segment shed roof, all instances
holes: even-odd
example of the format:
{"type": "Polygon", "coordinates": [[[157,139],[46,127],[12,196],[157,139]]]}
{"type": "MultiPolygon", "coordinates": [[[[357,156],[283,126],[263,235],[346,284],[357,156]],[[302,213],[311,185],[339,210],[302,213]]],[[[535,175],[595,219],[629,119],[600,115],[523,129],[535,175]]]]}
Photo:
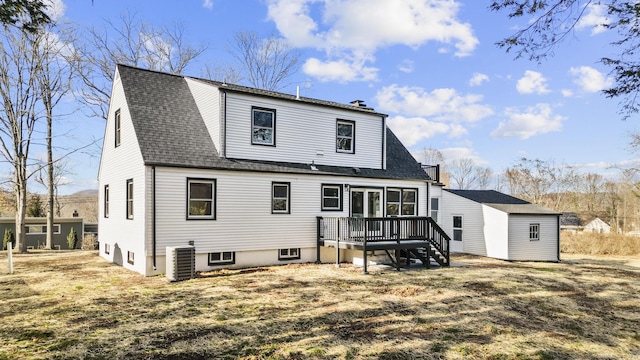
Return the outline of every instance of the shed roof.
{"type": "Polygon", "coordinates": [[[463,190],[443,189],[446,191],[470,200],[499,210],[511,214],[551,214],[558,215],[559,213],[554,211],[518,198],[493,190],[463,190]]]}
{"type": "MultiPolygon", "coordinates": [[[[386,128],[387,142],[386,156],[387,169],[358,168],[338,166],[315,165],[316,170],[312,170],[310,164],[221,158],[211,138],[184,76],[170,74],[122,65],[117,65],[129,110],[145,165],[268,172],[348,176],[399,179],[432,180],[390,129],[386,128]]],[[[214,86],[224,87],[225,91],[230,90],[258,96],[264,96],[295,101],[295,96],[286,94],[211,81],[196,79],[214,86]]],[[[366,108],[307,98],[301,98],[304,103],[326,106],[385,116],[366,108]]]]}

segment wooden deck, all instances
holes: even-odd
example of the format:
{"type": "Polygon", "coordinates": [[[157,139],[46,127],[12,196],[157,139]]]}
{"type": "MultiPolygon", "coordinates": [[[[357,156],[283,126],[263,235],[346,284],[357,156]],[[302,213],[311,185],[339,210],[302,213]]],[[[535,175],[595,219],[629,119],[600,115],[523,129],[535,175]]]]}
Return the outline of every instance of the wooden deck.
{"type": "Polygon", "coordinates": [[[428,268],[431,258],[443,266],[449,266],[449,243],[450,239],[435,221],[429,217],[389,217],[367,218],[339,217],[317,217],[317,260],[320,261],[320,247],[331,247],[336,248],[336,262],[339,263],[339,249],[359,250],[363,252],[364,266],[364,273],[367,273],[367,251],[384,250],[396,267],[400,269],[400,257],[404,256],[407,262],[412,258],[420,259],[428,268]],[[390,254],[388,250],[395,250],[395,255],[390,254]]]}

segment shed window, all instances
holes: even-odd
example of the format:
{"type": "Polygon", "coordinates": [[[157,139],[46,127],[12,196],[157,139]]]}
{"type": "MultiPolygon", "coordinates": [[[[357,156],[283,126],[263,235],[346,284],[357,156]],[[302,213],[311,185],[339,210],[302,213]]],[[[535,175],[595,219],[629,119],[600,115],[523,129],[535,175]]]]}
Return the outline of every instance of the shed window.
{"type": "Polygon", "coordinates": [[[268,145],[275,146],[275,131],[276,111],[273,109],[266,109],[253,107],[252,110],[252,144],[263,145],[268,145]]]}
{"type": "Polygon", "coordinates": [[[530,241],[537,241],[541,238],[539,238],[540,225],[538,224],[530,224],[529,227],[529,235],[530,241]]]}

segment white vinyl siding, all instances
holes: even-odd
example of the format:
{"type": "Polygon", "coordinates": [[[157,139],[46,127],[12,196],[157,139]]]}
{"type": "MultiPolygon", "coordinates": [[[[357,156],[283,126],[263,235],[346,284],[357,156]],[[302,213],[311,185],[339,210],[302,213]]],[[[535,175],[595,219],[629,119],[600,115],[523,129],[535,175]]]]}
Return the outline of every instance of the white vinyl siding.
{"type": "Polygon", "coordinates": [[[232,158],[290,162],[310,164],[343,166],[363,168],[382,168],[382,154],[385,129],[383,116],[314,105],[229,92],[226,98],[226,157],[232,158]],[[276,135],[275,146],[256,146],[251,143],[252,129],[251,113],[254,107],[276,110],[276,135]],[[347,119],[355,122],[356,154],[336,152],[336,119],[347,119]]]}
{"type": "Polygon", "coordinates": [[[558,261],[558,215],[527,215],[511,214],[509,217],[509,260],[519,260],[558,261]],[[530,241],[530,224],[539,224],[539,241],[530,241]]]}
{"type": "Polygon", "coordinates": [[[221,135],[220,115],[220,99],[221,97],[217,87],[206,84],[199,81],[187,78],[186,80],[199,111],[210,134],[216,148],[220,152],[222,152],[221,142],[222,143],[221,135]]]}
{"type": "Polygon", "coordinates": [[[442,191],[441,215],[440,213],[441,220],[440,224],[447,234],[453,239],[453,215],[463,215],[463,221],[462,241],[450,240],[450,247],[452,252],[462,252],[486,256],[485,240],[483,231],[482,208],[481,204],[473,202],[469,200],[446,191],[442,191]]]}
{"type": "Polygon", "coordinates": [[[422,181],[399,181],[359,178],[320,176],[307,176],[270,173],[257,173],[234,171],[215,171],[158,167],[156,174],[157,243],[156,248],[158,255],[164,255],[166,246],[188,245],[188,240],[193,240],[197,253],[236,251],[236,265],[241,259],[244,251],[272,250],[273,257],[277,254],[276,249],[299,248],[303,251],[316,246],[316,216],[349,216],[348,193],[343,186],[343,195],[344,203],[342,211],[332,211],[329,215],[321,210],[321,192],[322,184],[335,184],[337,180],[352,186],[373,187],[381,188],[390,185],[401,187],[418,189],[419,216],[426,216],[426,183],[422,181]],[[217,189],[217,220],[193,222],[185,220],[186,192],[185,182],[187,178],[208,178],[215,177],[217,189]],[[290,215],[283,216],[271,214],[272,195],[270,190],[273,182],[280,183],[290,183],[290,215]]]}
{"type": "Polygon", "coordinates": [[[144,184],[146,180],[145,169],[127,104],[120,80],[116,79],[113,86],[111,101],[106,127],[109,131],[105,131],[105,137],[103,141],[102,154],[98,176],[99,184],[99,204],[105,204],[105,198],[104,185],[109,185],[109,214],[106,218],[104,205],[97,207],[100,213],[98,218],[101,243],[110,245],[110,254],[101,253],[108,261],[112,261],[138,272],[145,273],[144,256],[140,257],[145,251],[145,241],[146,237],[145,220],[146,213],[144,184]],[[135,218],[129,221],[126,216],[126,179],[132,179],[136,186],[133,202],[135,218]],[[115,148],[115,133],[114,128],[115,112],[120,109],[121,129],[121,145],[115,148]],[[140,255],[134,265],[127,264],[127,250],[140,255]]]}

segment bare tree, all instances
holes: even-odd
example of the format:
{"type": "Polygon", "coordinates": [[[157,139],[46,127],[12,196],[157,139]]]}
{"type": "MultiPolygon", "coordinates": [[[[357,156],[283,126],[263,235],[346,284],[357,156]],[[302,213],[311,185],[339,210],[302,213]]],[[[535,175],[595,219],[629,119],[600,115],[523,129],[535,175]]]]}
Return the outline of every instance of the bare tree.
{"type": "Polygon", "coordinates": [[[27,160],[29,156],[33,133],[36,127],[36,107],[39,100],[39,91],[36,79],[38,68],[38,37],[14,28],[4,27],[3,38],[0,42],[0,99],[2,103],[2,111],[0,117],[0,155],[11,164],[13,172],[13,187],[16,200],[16,246],[20,252],[26,252],[25,223],[25,217],[27,201],[27,182],[29,177],[27,160]]]}
{"type": "Polygon", "coordinates": [[[111,82],[116,64],[144,67],[154,70],[168,72],[174,74],[180,74],[199,56],[206,50],[206,46],[193,46],[187,43],[184,26],[177,24],[171,27],[156,28],[138,20],[135,14],[128,13],[121,16],[118,23],[106,21],[102,28],[91,27],[86,30],[83,43],[78,42],[74,45],[78,51],[78,56],[82,86],[80,92],[80,100],[91,111],[92,115],[106,119],[111,91],[111,82]]]}
{"type": "Polygon", "coordinates": [[[481,190],[486,190],[490,188],[493,182],[493,170],[488,167],[482,167],[478,166],[476,168],[477,188],[481,190]]]}
{"type": "Polygon", "coordinates": [[[38,35],[40,38],[38,56],[39,66],[36,74],[45,117],[47,124],[47,133],[46,137],[47,149],[47,159],[46,163],[47,175],[46,187],[48,191],[47,202],[48,206],[47,221],[47,231],[45,247],[51,250],[53,244],[54,200],[57,195],[56,175],[54,171],[53,144],[52,134],[54,117],[54,110],[62,98],[71,92],[71,86],[75,67],[73,62],[76,58],[73,54],[73,48],[68,45],[73,42],[71,37],[72,31],[68,29],[52,33],[53,25],[41,31],[38,35]]]}
{"type": "Polygon", "coordinates": [[[474,160],[470,158],[461,158],[452,161],[450,165],[448,166],[449,172],[452,182],[456,184],[457,188],[463,190],[467,189],[471,189],[476,184],[477,178],[477,173],[476,169],[477,167],[474,160]]]}
{"type": "Polygon", "coordinates": [[[286,81],[298,71],[299,67],[301,53],[289,45],[284,39],[273,36],[266,38],[259,38],[255,32],[247,32],[241,31],[234,34],[234,41],[230,46],[230,53],[238,60],[246,74],[247,80],[253,87],[268,90],[276,91],[281,89],[288,85],[286,81]]]}

